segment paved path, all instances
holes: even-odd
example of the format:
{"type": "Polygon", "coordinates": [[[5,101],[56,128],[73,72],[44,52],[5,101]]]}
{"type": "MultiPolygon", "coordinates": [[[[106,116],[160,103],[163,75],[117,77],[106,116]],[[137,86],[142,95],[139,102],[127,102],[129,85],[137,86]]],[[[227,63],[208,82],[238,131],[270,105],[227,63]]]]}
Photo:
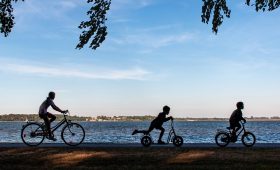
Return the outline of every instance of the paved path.
{"type": "MultiPolygon", "coordinates": [[[[77,147],[97,148],[137,148],[144,147],[140,144],[129,144],[131,143],[125,144],[105,143],[84,143],[80,145],[77,147]]],[[[183,144],[182,148],[218,148],[218,146],[216,144],[212,143],[186,143],[188,144],[183,144]]],[[[280,143],[256,143],[254,146],[254,148],[280,148],[280,143]]],[[[0,148],[16,148],[29,147],[22,143],[0,143],[0,148]]],[[[61,143],[44,143],[39,146],[40,147],[70,147],[65,144],[61,143]]],[[[240,143],[234,144],[230,143],[227,147],[234,148],[245,148],[245,146],[244,145],[240,143]]],[[[173,144],[163,145],[158,145],[155,144],[150,146],[151,147],[174,147],[173,144]]]]}

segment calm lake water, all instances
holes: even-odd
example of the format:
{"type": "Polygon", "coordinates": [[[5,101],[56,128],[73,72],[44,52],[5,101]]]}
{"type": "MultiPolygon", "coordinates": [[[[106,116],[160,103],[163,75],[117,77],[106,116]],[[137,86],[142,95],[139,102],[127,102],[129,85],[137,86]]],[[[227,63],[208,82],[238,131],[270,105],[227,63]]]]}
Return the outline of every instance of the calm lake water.
{"type": "MultiPolygon", "coordinates": [[[[86,132],[86,136],[84,142],[97,143],[140,143],[141,134],[132,136],[131,134],[134,129],[148,129],[150,122],[79,122],[84,128],[86,132]]],[[[203,122],[196,121],[192,122],[174,122],[175,129],[177,134],[182,136],[184,140],[184,143],[214,143],[214,137],[217,129],[224,129],[228,126],[228,122],[203,122]]],[[[257,141],[259,143],[280,143],[280,122],[248,122],[246,125],[246,129],[252,132],[256,135],[257,141]]],[[[21,129],[25,122],[0,122],[0,142],[22,142],[20,136],[21,129]]],[[[166,130],[163,139],[167,138],[171,123],[167,122],[163,125],[166,130]]],[[[58,129],[55,134],[55,136],[57,139],[56,143],[62,143],[60,135],[61,129],[58,129]]],[[[151,134],[154,140],[156,141],[159,135],[159,131],[155,130],[151,134]]],[[[49,142],[47,139],[43,142],[49,142]]],[[[56,124],[56,122],[52,124],[56,124]]]]}

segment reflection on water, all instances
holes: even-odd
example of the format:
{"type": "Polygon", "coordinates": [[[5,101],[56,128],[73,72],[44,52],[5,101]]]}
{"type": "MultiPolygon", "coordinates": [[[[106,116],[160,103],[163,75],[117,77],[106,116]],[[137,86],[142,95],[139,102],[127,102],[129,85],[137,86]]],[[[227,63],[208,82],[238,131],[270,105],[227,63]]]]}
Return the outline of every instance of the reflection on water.
{"type": "MultiPolygon", "coordinates": [[[[79,122],[84,127],[86,134],[84,142],[95,143],[140,143],[140,139],[141,135],[137,135],[133,136],[131,134],[134,129],[148,129],[150,122],[79,122]]],[[[175,122],[175,129],[177,134],[182,136],[184,140],[184,143],[214,143],[214,137],[217,129],[224,129],[228,126],[228,122],[175,122]]],[[[259,143],[280,143],[280,122],[248,122],[246,125],[246,129],[252,132],[256,135],[257,141],[259,143]]],[[[22,142],[20,136],[21,128],[26,122],[0,122],[0,142],[22,142]]],[[[168,134],[170,127],[169,121],[163,125],[166,130],[163,139],[167,139],[168,134]]],[[[61,129],[58,129],[55,134],[58,143],[62,143],[61,136],[60,138],[61,129]]],[[[154,140],[158,140],[157,139],[159,135],[159,131],[155,130],[151,133],[154,140]]],[[[48,140],[43,141],[48,143],[48,140]]]]}

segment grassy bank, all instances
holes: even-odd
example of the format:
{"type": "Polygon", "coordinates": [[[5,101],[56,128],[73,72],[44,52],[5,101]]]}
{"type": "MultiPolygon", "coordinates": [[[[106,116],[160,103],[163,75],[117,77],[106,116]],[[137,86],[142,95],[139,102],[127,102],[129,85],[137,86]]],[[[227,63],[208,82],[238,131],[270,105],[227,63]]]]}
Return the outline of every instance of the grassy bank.
{"type": "Polygon", "coordinates": [[[96,169],[132,169],[203,169],[269,169],[279,169],[280,165],[280,149],[244,148],[229,148],[223,149],[219,148],[201,149],[173,148],[100,148],[0,148],[0,169],[19,169],[23,170],[32,169],[96,169]]]}

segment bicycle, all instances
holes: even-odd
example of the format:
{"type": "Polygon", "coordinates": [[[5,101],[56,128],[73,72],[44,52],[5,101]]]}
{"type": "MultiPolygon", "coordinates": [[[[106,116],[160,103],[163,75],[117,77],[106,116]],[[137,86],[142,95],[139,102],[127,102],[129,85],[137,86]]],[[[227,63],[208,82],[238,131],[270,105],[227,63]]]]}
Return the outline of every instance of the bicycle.
{"type": "MultiPolygon", "coordinates": [[[[168,138],[166,144],[170,143],[171,142],[175,145],[173,146],[180,147],[183,143],[183,138],[180,136],[176,135],[175,130],[173,125],[173,121],[171,118],[171,128],[169,132],[168,138]]],[[[151,135],[149,133],[147,134],[143,134],[143,136],[141,138],[141,144],[146,147],[149,147],[152,143],[155,144],[152,139],[151,135]]]]}
{"type": "Polygon", "coordinates": [[[227,127],[228,131],[223,130],[219,129],[218,129],[215,137],[215,141],[217,145],[221,147],[226,147],[230,142],[234,142],[233,143],[237,141],[237,139],[242,132],[243,132],[243,135],[241,136],[241,140],[244,146],[245,145],[247,147],[251,147],[255,144],[256,140],[256,138],[254,134],[252,132],[246,131],[245,126],[244,127],[245,122],[241,122],[242,126],[242,128],[237,135],[233,136],[232,132],[233,133],[231,128],[229,127],[227,127]]]}
{"type": "MultiPolygon", "coordinates": [[[[64,143],[70,146],[76,146],[82,143],[85,137],[85,133],[84,129],[80,124],[71,122],[71,120],[67,119],[67,113],[68,113],[70,117],[70,114],[68,110],[63,116],[64,117],[61,121],[51,128],[51,132],[52,134],[60,127],[64,124],[65,124],[61,131],[61,137],[64,143]]],[[[29,146],[37,146],[39,145],[44,141],[45,137],[48,138],[48,131],[44,123],[34,122],[27,122],[27,124],[23,125],[21,132],[21,138],[24,143],[29,146]]]]}

